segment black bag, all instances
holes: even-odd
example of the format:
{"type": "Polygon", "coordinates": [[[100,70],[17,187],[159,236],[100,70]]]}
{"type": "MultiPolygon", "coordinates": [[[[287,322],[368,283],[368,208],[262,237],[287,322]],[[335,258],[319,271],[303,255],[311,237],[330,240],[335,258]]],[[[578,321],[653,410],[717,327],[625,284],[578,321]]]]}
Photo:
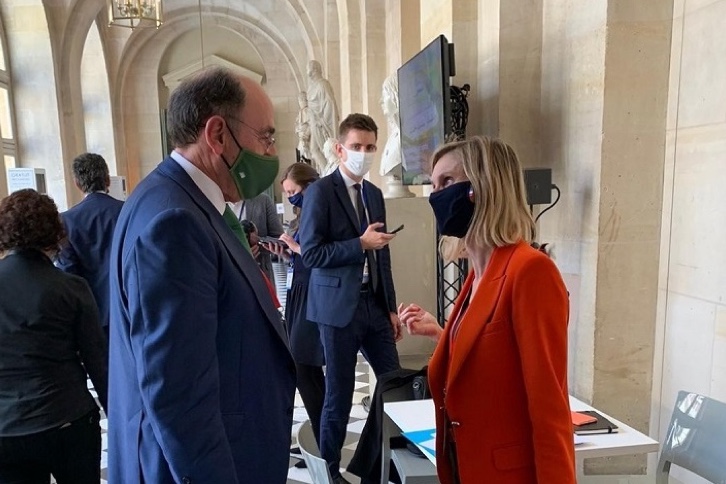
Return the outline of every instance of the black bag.
{"type": "MultiPolygon", "coordinates": [[[[420,375],[415,377],[412,382],[412,387],[414,400],[422,400],[432,398],[429,389],[427,376],[420,375]]],[[[407,449],[413,454],[421,458],[426,458],[422,451],[411,442],[407,442],[406,445],[407,449]]]]}
{"type": "Polygon", "coordinates": [[[419,375],[414,378],[412,383],[413,389],[413,395],[415,400],[431,399],[431,394],[429,390],[428,381],[427,376],[419,375]]]}

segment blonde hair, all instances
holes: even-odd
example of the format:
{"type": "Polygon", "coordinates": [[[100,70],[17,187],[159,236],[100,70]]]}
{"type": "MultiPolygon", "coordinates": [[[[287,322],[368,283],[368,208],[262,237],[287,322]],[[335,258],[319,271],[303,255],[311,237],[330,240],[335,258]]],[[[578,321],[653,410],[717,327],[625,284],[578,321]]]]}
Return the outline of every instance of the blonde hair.
{"type": "Polygon", "coordinates": [[[472,186],[475,206],[474,213],[470,226],[464,239],[442,237],[440,248],[442,256],[447,260],[453,260],[462,256],[465,252],[465,245],[484,247],[501,247],[523,241],[530,243],[534,240],[536,233],[535,224],[526,202],[526,193],[521,165],[513,149],[501,140],[482,136],[475,136],[465,140],[448,143],[441,146],[434,152],[432,167],[445,155],[452,155],[460,160],[466,175],[472,186]]]}

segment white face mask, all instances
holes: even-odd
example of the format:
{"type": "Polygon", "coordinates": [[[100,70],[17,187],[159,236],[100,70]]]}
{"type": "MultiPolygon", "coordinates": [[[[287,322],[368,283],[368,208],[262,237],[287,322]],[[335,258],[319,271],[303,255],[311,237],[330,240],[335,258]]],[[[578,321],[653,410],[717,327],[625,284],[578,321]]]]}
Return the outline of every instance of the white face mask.
{"type": "Polygon", "coordinates": [[[345,164],[350,173],[357,177],[363,177],[369,172],[374,160],[375,153],[369,153],[350,150],[341,145],[341,146],[348,156],[345,164]]]}

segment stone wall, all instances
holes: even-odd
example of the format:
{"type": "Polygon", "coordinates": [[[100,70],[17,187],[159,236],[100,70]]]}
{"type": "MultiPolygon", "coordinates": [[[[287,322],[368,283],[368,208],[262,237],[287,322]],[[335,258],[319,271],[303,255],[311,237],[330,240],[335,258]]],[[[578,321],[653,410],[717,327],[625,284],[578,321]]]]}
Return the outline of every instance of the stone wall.
{"type": "MultiPolygon", "coordinates": [[[[726,0],[675,0],[670,66],[663,206],[657,328],[655,391],[652,431],[664,437],[678,390],[685,390],[701,393],[726,402],[726,257],[721,245],[726,237],[723,211],[726,204],[726,112],[726,34],[723,27],[726,16],[726,0]]],[[[677,469],[672,473],[685,483],[706,483],[687,472],[677,469]]]]}

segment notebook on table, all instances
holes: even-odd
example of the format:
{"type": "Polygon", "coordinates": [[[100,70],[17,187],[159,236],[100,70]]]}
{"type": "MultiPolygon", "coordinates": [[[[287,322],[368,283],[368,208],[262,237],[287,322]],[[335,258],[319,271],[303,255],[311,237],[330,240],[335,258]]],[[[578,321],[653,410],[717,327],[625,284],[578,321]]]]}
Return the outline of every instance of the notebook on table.
{"type": "Polygon", "coordinates": [[[577,435],[602,434],[614,433],[618,432],[618,427],[613,423],[596,411],[581,411],[577,412],[572,412],[574,433],[577,435]],[[576,424],[583,421],[588,423],[576,424]],[[592,417],[586,420],[585,416],[592,417]],[[592,422],[592,418],[597,419],[592,422]]]}

